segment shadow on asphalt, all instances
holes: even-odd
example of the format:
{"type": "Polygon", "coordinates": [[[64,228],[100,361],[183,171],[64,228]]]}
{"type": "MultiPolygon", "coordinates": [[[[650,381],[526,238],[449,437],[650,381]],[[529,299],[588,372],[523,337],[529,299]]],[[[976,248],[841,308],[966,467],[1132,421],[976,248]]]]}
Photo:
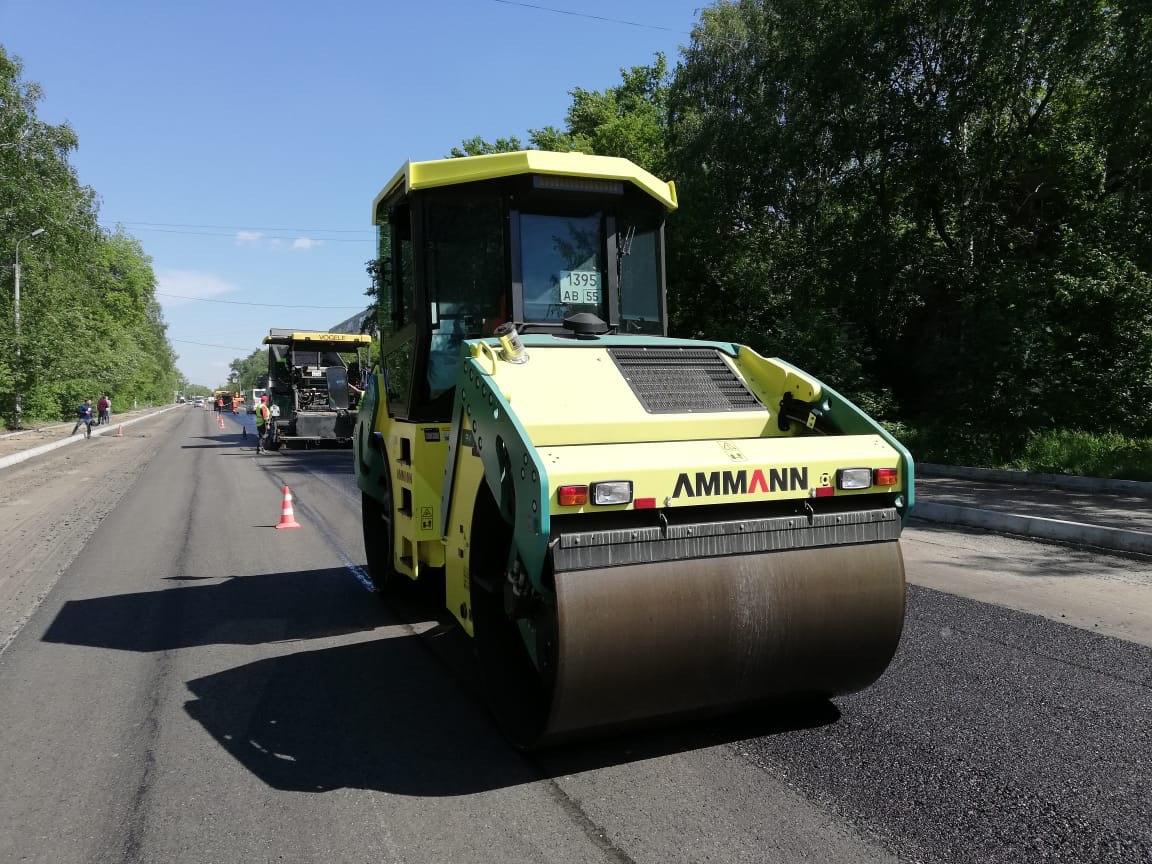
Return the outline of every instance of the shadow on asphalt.
{"type": "MultiPolygon", "coordinates": [[[[141,652],[155,652],[218,644],[254,645],[286,640],[318,638],[367,631],[392,623],[343,567],[315,570],[232,577],[211,584],[175,585],[159,590],[67,601],[41,639],[46,642],[141,652]]],[[[162,578],[179,581],[198,581],[208,578],[200,574],[179,574],[162,578]]]]}
{"type": "Polygon", "coordinates": [[[836,722],[840,713],[826,700],[803,709],[792,707],[763,708],[736,717],[697,719],[526,755],[511,748],[489,715],[470,638],[444,617],[435,628],[418,636],[390,630],[374,638],[371,632],[388,625],[429,619],[430,607],[416,590],[404,594],[387,607],[363,591],[342,568],[227,578],[210,584],[196,584],[203,574],[180,574],[164,577],[177,583],[160,590],[66,602],[41,639],[46,642],[136,652],[157,652],[212,645],[254,645],[360,634],[360,641],[305,650],[284,644],[280,653],[188,681],[187,711],[217,743],[270,788],[320,793],[345,787],[416,796],[452,796],[502,788],[562,775],[836,722]]]}
{"type": "Polygon", "coordinates": [[[346,448],[341,450],[330,449],[294,451],[286,452],[281,454],[295,461],[292,467],[300,467],[317,474],[342,475],[352,476],[355,472],[352,449],[346,448]]]}
{"type": "MultiPolygon", "coordinates": [[[[1030,544],[1014,552],[997,548],[989,554],[979,554],[969,549],[962,560],[946,557],[931,559],[928,563],[945,566],[969,568],[974,566],[1003,571],[1026,577],[1056,577],[1107,574],[1111,571],[1121,574],[1137,569],[1142,570],[1152,563],[1152,556],[1119,550],[1080,546],[1040,538],[994,532],[979,528],[918,520],[914,516],[907,527],[930,537],[942,535],[945,545],[951,545],[949,538],[960,535],[977,539],[1003,537],[1013,542],[1030,544]],[[1038,553],[1036,547],[1043,547],[1044,553],[1038,553]]],[[[905,535],[904,540],[913,539],[905,535]]]]}
{"type": "Polygon", "coordinates": [[[447,666],[429,654],[429,640],[468,641],[459,630],[438,628],[434,635],[393,637],[265,659],[188,682],[193,697],[184,708],[224,749],[268,786],[285,791],[324,792],[345,788],[366,789],[402,795],[435,797],[473,794],[601,768],[832,723],[840,717],[837,708],[827,700],[805,708],[782,707],[640,731],[530,754],[518,752],[507,742],[485,708],[474,663],[467,659],[447,666]]]}

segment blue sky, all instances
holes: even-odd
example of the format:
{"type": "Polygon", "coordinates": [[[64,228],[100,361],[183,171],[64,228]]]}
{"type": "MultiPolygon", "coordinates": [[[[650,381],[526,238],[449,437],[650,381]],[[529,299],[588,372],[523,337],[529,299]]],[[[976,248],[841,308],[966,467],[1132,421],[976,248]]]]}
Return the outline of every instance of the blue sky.
{"type": "Polygon", "coordinates": [[[161,298],[181,368],[192,382],[214,386],[225,379],[228,361],[253,349],[272,325],[326,329],[364,306],[364,262],[374,255],[369,206],[375,193],[406,159],[439,158],[464,137],[523,134],[527,128],[562,123],[571,87],[602,88],[617,82],[619,67],[646,63],[660,50],[674,62],[703,0],[540,0],[540,5],[650,24],[667,30],[640,28],[541,11],[491,0],[447,0],[308,3],[291,0],[202,0],[190,3],[132,0],[0,0],[0,43],[25,62],[25,77],[44,86],[43,120],[71,123],[81,140],[74,161],[82,181],[98,191],[104,225],[123,224],[151,254],[162,292],[235,301],[334,306],[330,309],[278,309],[161,298]],[[200,347],[177,339],[229,347],[200,347]]]}

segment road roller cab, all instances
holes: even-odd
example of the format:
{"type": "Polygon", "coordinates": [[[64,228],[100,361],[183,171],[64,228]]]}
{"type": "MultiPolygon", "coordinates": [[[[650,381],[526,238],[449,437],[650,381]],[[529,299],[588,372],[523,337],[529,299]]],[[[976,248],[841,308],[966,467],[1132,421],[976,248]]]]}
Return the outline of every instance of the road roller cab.
{"type": "Polygon", "coordinates": [[[728,709],[753,702],[831,696],[865,687],[883,672],[895,649],[903,623],[904,584],[898,537],[913,502],[913,464],[906,450],[854,405],[803,371],[732,343],[667,338],[663,220],[677,207],[676,188],[623,159],[533,151],[405,164],[372,203],[380,244],[381,370],[367,379],[354,442],[369,574],[383,593],[406,579],[429,583],[476,643],[495,713],[513,739],[526,746],[666,715],[728,709]]]}

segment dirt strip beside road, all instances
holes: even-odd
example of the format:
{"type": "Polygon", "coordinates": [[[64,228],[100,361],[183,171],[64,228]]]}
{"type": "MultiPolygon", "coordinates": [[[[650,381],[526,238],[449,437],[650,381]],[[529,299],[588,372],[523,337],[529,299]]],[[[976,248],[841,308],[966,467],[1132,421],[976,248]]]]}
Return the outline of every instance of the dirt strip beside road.
{"type": "MultiPolygon", "coordinates": [[[[130,488],[153,457],[159,444],[185,421],[188,412],[171,411],[125,429],[123,437],[103,436],[52,452],[5,470],[0,490],[0,562],[0,653],[4,650],[74,558],[81,552],[94,530],[130,488]]],[[[148,543],[150,538],[141,536],[137,542],[148,543]]]]}

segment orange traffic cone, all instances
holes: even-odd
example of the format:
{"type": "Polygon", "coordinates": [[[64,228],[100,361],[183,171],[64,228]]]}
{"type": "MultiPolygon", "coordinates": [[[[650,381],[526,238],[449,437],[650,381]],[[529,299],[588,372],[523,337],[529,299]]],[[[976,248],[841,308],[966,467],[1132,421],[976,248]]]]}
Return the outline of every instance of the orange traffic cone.
{"type": "Polygon", "coordinates": [[[292,495],[288,486],[286,484],[283,488],[282,512],[279,523],[276,526],[277,530],[286,529],[293,529],[303,527],[294,519],[294,512],[292,502],[292,495]]]}
{"type": "Polygon", "coordinates": [[[123,437],[122,426],[122,424],[119,424],[118,427],[115,437],[123,437]]]}

